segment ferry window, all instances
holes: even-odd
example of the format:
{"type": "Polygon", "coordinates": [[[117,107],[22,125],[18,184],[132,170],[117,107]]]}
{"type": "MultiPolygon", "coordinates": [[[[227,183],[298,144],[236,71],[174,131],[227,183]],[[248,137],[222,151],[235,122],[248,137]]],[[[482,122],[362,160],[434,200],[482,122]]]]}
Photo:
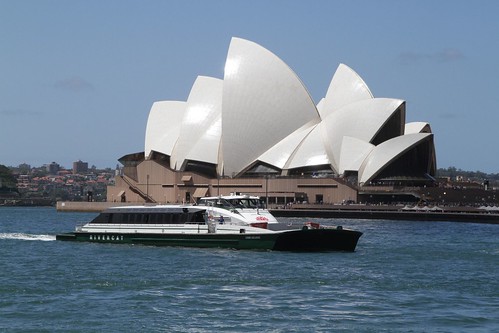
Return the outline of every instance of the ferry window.
{"type": "Polygon", "coordinates": [[[112,214],[106,213],[101,213],[91,222],[94,223],[109,223],[111,219],[112,214]]]}
{"type": "Polygon", "coordinates": [[[230,202],[231,205],[236,208],[244,208],[244,206],[242,202],[241,201],[241,200],[236,199],[232,199],[230,202]]]}
{"type": "Polygon", "coordinates": [[[115,213],[111,216],[110,220],[113,223],[123,223],[123,219],[125,215],[126,214],[119,213],[115,213]]]}
{"type": "Polygon", "coordinates": [[[200,222],[204,223],[204,211],[198,211],[193,214],[191,222],[200,222]]]}
{"type": "Polygon", "coordinates": [[[181,219],[181,214],[173,214],[170,223],[177,224],[175,223],[180,223],[181,219]]]}
{"type": "Polygon", "coordinates": [[[196,214],[197,213],[190,213],[189,216],[188,222],[195,222],[196,214]]]}
{"type": "Polygon", "coordinates": [[[156,213],[155,214],[151,214],[151,223],[161,224],[168,223],[168,215],[164,214],[156,213]]]}
{"type": "Polygon", "coordinates": [[[121,219],[122,223],[129,223],[133,222],[132,218],[132,214],[128,213],[124,213],[126,214],[122,214],[121,219]]]}
{"type": "Polygon", "coordinates": [[[116,214],[118,215],[117,217],[120,222],[125,224],[129,222],[129,214],[125,214],[127,213],[123,214],[116,214]]]}
{"type": "Polygon", "coordinates": [[[254,208],[259,208],[260,206],[260,200],[256,199],[252,199],[250,200],[251,204],[251,207],[254,208]]]}

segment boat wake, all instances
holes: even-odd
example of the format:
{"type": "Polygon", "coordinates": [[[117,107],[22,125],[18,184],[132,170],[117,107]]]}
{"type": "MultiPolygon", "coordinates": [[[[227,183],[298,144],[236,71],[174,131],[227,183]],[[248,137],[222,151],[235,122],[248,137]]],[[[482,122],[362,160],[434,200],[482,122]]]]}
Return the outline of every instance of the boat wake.
{"type": "Polygon", "coordinates": [[[15,239],[19,240],[38,241],[55,241],[56,239],[55,235],[37,235],[21,233],[0,233],[0,239],[15,239]]]}

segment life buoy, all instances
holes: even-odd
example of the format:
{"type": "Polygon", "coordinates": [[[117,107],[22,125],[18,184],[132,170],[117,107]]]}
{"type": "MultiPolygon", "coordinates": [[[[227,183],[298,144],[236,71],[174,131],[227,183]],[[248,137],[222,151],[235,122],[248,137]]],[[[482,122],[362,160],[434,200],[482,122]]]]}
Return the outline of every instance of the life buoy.
{"type": "Polygon", "coordinates": [[[308,228],[306,229],[320,229],[320,224],[316,222],[306,222],[304,226],[308,228]]]}

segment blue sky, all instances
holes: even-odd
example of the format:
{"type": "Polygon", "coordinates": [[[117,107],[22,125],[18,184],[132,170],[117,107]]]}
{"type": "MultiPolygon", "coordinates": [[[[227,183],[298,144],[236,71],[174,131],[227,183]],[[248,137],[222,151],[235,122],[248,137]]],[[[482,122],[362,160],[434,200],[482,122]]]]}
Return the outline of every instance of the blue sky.
{"type": "Polygon", "coordinates": [[[0,164],[13,165],[25,163],[37,166],[54,161],[70,169],[73,161],[82,160],[99,167],[114,167],[122,155],[143,151],[146,122],[152,102],[160,100],[185,100],[197,75],[204,75],[223,78],[223,68],[231,37],[236,36],[253,41],[272,51],[291,67],[301,79],[317,103],[324,96],[337,65],[344,62],[362,77],[376,97],[398,98],[407,101],[407,121],[426,121],[431,124],[435,137],[438,167],[454,166],[463,169],[498,173],[499,166],[499,1],[281,1],[277,0],[237,1],[154,1],[92,0],[88,1],[40,0],[34,1],[0,0],[0,164]]]}

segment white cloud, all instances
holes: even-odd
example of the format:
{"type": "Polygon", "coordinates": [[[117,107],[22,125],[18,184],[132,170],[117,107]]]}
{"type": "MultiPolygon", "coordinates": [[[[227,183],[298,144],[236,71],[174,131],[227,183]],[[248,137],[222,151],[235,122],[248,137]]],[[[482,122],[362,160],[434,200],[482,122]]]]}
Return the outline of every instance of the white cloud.
{"type": "Polygon", "coordinates": [[[89,91],[94,89],[94,87],[91,83],[84,79],[78,76],[74,76],[72,77],[66,78],[55,82],[54,87],[65,90],[74,92],[78,92],[89,91]]]}
{"type": "Polygon", "coordinates": [[[37,111],[22,109],[3,109],[5,110],[0,110],[0,115],[12,117],[35,116],[39,116],[43,114],[39,111],[37,111]]]}
{"type": "Polygon", "coordinates": [[[466,57],[464,55],[459,49],[448,48],[432,53],[405,52],[398,55],[398,61],[404,65],[416,65],[429,62],[446,63],[460,60],[466,57]]]}

